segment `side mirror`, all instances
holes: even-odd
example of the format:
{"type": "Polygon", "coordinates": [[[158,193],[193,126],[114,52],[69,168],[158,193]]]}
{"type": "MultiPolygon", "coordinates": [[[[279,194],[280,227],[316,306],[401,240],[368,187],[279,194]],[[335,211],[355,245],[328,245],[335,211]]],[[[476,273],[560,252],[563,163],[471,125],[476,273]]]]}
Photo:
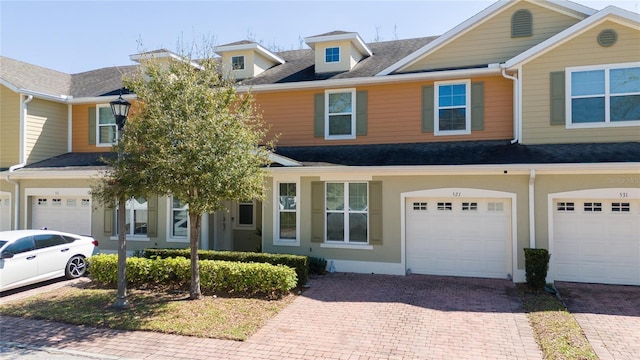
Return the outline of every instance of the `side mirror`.
{"type": "Polygon", "coordinates": [[[0,254],[0,258],[2,259],[6,259],[13,258],[14,256],[14,254],[10,252],[3,252],[0,254]]]}

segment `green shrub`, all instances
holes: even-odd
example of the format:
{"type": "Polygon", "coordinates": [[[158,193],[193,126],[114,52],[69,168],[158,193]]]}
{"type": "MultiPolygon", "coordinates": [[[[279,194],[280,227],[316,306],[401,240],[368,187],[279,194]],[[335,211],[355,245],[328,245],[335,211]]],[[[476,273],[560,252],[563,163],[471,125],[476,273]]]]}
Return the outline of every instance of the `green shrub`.
{"type": "MultiPolygon", "coordinates": [[[[297,275],[298,283],[298,287],[307,283],[309,270],[308,257],[296,255],[247,252],[221,251],[205,250],[198,250],[199,260],[211,260],[226,261],[248,263],[265,263],[273,265],[284,265],[294,269],[297,275]]],[[[156,258],[184,257],[190,259],[190,249],[144,249],[144,256],[151,259],[156,258]]]]}
{"type": "Polygon", "coordinates": [[[313,257],[309,257],[309,273],[312,274],[323,275],[326,273],[326,269],[327,263],[326,259],[322,258],[313,257]]]}
{"type": "Polygon", "coordinates": [[[549,265],[550,255],[546,249],[542,249],[524,248],[525,256],[525,260],[526,282],[529,287],[534,290],[542,290],[546,283],[546,279],[549,265]]]}
{"type": "MultiPolygon", "coordinates": [[[[206,260],[199,260],[201,290],[203,294],[210,294],[221,293],[254,296],[280,296],[288,292],[296,286],[297,278],[294,269],[281,265],[274,265],[263,263],[246,263],[206,260]]],[[[131,257],[126,260],[127,286],[134,288],[155,288],[159,287],[177,290],[188,290],[190,283],[190,260],[184,257],[150,259],[131,257]]],[[[117,254],[103,254],[88,258],[92,270],[90,276],[95,283],[105,286],[115,287],[117,283],[117,254]]]]}

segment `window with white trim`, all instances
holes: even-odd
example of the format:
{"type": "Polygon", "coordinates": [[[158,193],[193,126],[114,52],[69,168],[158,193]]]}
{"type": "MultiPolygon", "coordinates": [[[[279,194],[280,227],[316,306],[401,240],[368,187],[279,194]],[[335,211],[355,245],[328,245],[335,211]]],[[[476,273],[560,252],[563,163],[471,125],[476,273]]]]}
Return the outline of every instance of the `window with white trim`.
{"type": "Polygon", "coordinates": [[[567,127],[579,128],[592,127],[640,125],[640,62],[631,64],[621,64],[586,67],[567,68],[565,73],[568,98],[567,111],[567,127]]]}
{"type": "Polygon", "coordinates": [[[332,243],[339,243],[368,244],[368,185],[366,182],[360,183],[353,182],[337,183],[328,182],[326,185],[325,197],[326,231],[326,241],[332,243]]]}
{"type": "Polygon", "coordinates": [[[254,203],[251,201],[246,201],[244,202],[240,202],[236,204],[234,213],[232,218],[233,224],[233,228],[239,230],[255,230],[255,218],[256,216],[254,203]]]}
{"type": "Polygon", "coordinates": [[[630,212],[630,203],[626,202],[613,202],[611,206],[611,211],[614,212],[620,213],[621,212],[630,212]]]}
{"type": "Polygon", "coordinates": [[[557,205],[557,211],[570,212],[574,211],[575,210],[575,206],[574,202],[558,202],[557,205]]]}
{"type": "Polygon", "coordinates": [[[285,241],[293,241],[297,240],[297,183],[279,183],[278,188],[278,203],[277,222],[278,240],[285,241]]]}
{"type": "Polygon", "coordinates": [[[451,211],[453,210],[451,202],[438,202],[437,205],[437,210],[440,211],[451,211]]]}
{"type": "Polygon", "coordinates": [[[97,124],[96,128],[97,134],[97,146],[112,146],[117,140],[117,127],[114,115],[109,105],[100,105],[96,107],[96,114],[97,124]]]}
{"type": "Polygon", "coordinates": [[[340,62],[340,48],[338,47],[327,47],[329,48],[325,48],[325,62],[328,63],[333,63],[340,62]]]}
{"type": "Polygon", "coordinates": [[[602,203],[600,202],[585,202],[583,208],[584,212],[601,212],[602,210],[602,203]]]}
{"type": "Polygon", "coordinates": [[[355,139],[356,135],[356,117],[355,113],[356,105],[356,89],[342,89],[338,90],[329,90],[325,91],[325,139],[355,139]]]}
{"type": "Polygon", "coordinates": [[[170,222],[171,226],[170,233],[170,237],[175,238],[181,238],[185,239],[188,237],[189,227],[188,204],[175,197],[171,197],[171,217],[170,222]]]}
{"type": "Polygon", "coordinates": [[[435,82],[435,93],[434,116],[435,121],[434,128],[435,130],[434,135],[465,135],[471,133],[471,95],[470,97],[471,84],[470,80],[457,81],[435,82]]]}
{"type": "Polygon", "coordinates": [[[243,56],[233,56],[231,57],[231,61],[232,69],[235,70],[244,70],[245,68],[245,57],[243,56]]]}
{"type": "MultiPolygon", "coordinates": [[[[126,211],[125,232],[127,236],[147,236],[147,230],[148,210],[147,212],[148,200],[144,197],[135,197],[126,201],[125,209],[126,211]]],[[[116,206],[114,213],[115,217],[114,222],[116,225],[116,235],[120,231],[117,229],[118,223],[118,206],[116,206]]]]}

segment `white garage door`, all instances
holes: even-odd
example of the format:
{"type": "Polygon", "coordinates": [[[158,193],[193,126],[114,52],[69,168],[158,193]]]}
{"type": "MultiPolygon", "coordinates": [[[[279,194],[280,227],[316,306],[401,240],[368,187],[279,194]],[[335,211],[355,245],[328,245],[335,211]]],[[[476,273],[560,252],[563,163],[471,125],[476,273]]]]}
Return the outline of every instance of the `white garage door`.
{"type": "Polygon", "coordinates": [[[31,219],[31,227],[36,229],[45,228],[52,230],[64,231],[78,234],[87,235],[91,235],[91,201],[89,197],[73,196],[32,196],[31,219]]]}
{"type": "Polygon", "coordinates": [[[551,261],[554,265],[555,279],[565,281],[634,285],[640,285],[640,200],[619,200],[559,199],[554,202],[554,240],[551,261]]]}
{"type": "Polygon", "coordinates": [[[10,194],[6,193],[2,193],[0,196],[0,231],[11,230],[11,206],[12,206],[11,202],[11,198],[10,194]]]}
{"type": "Polygon", "coordinates": [[[506,278],[511,272],[511,199],[408,198],[406,204],[406,252],[407,268],[413,273],[441,275],[500,278],[506,278]]]}

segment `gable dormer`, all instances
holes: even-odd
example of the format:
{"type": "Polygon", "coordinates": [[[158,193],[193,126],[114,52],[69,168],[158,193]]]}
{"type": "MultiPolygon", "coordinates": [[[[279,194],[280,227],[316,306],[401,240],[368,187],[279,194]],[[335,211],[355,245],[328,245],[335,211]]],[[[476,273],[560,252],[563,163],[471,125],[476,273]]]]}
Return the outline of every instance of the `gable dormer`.
{"type": "Polygon", "coordinates": [[[180,61],[189,62],[193,67],[198,68],[202,68],[199,64],[195,62],[166,49],[159,49],[157,50],[149,51],[136,54],[130,55],[130,60],[144,65],[145,61],[151,61],[160,65],[167,64],[171,61],[180,61]]]}
{"type": "Polygon", "coordinates": [[[251,41],[244,40],[241,41],[215,47],[214,51],[221,56],[222,69],[224,74],[229,74],[234,78],[239,80],[249,78],[256,76],[270,68],[284,63],[286,61],[259,44],[251,41]]]}
{"type": "Polygon", "coordinates": [[[362,59],[372,55],[371,51],[358,34],[354,32],[335,31],[328,33],[304,38],[307,45],[315,50],[315,73],[339,72],[349,71],[362,59]]]}

